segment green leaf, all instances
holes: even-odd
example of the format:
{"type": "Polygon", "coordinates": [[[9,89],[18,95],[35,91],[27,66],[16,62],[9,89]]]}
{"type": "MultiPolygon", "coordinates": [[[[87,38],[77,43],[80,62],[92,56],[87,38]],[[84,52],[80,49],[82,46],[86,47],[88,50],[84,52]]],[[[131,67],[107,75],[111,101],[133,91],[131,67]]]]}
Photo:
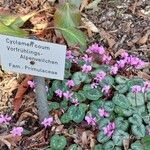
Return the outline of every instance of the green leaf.
{"type": "Polygon", "coordinates": [[[113,103],[110,101],[106,101],[103,106],[104,109],[108,112],[112,112],[113,111],[115,106],[114,103],[113,103]]]}
{"type": "Polygon", "coordinates": [[[53,96],[53,92],[51,88],[49,88],[47,95],[47,99],[50,100],[51,100],[53,96]]]}
{"type": "Polygon", "coordinates": [[[77,98],[79,102],[84,102],[86,99],[84,91],[79,91],[78,93],[74,93],[74,97],[76,100],[77,98]]]}
{"type": "Polygon", "coordinates": [[[80,7],[82,0],[69,0],[67,1],[73,4],[78,8],[80,7]]]}
{"type": "Polygon", "coordinates": [[[133,134],[139,138],[146,136],[145,135],[146,130],[144,125],[142,124],[138,124],[140,125],[133,125],[131,126],[132,134],[133,134]]]}
{"type": "Polygon", "coordinates": [[[90,104],[90,110],[97,112],[99,108],[103,105],[104,102],[102,100],[98,100],[96,101],[92,101],[90,104]]]}
{"type": "Polygon", "coordinates": [[[0,22],[4,23],[5,25],[10,27],[14,29],[18,28],[22,26],[23,26],[23,25],[26,21],[32,17],[37,14],[37,12],[33,12],[26,15],[20,16],[19,17],[15,16],[1,14],[0,17],[0,22]]]}
{"type": "Polygon", "coordinates": [[[128,87],[130,88],[135,85],[143,86],[143,79],[136,77],[131,79],[127,82],[128,87]]]}
{"type": "Polygon", "coordinates": [[[88,108],[86,104],[80,104],[77,109],[74,115],[73,120],[74,122],[79,123],[83,120],[85,116],[85,112],[87,109],[88,108]]]}
{"type": "Polygon", "coordinates": [[[60,123],[66,124],[64,123],[69,123],[71,120],[69,116],[68,117],[68,113],[64,113],[61,117],[60,121],[62,122],[60,123]]]}
{"type": "Polygon", "coordinates": [[[66,100],[64,100],[60,102],[60,108],[66,111],[68,108],[68,101],[66,100]]]}
{"type": "Polygon", "coordinates": [[[98,144],[94,146],[94,150],[103,150],[103,148],[101,144],[98,144]]]}
{"type": "Polygon", "coordinates": [[[113,85],[114,83],[114,78],[111,76],[105,76],[105,78],[101,81],[100,82],[100,86],[104,87],[106,85],[113,85]]]}
{"type": "Polygon", "coordinates": [[[123,144],[123,140],[125,139],[129,139],[129,134],[128,133],[121,130],[116,130],[114,133],[112,138],[115,145],[118,146],[122,146],[123,144]]]}
{"type": "Polygon", "coordinates": [[[146,135],[148,136],[143,137],[142,139],[144,150],[150,150],[150,136],[146,135]]]}
{"type": "Polygon", "coordinates": [[[15,29],[24,25],[25,22],[37,14],[39,12],[33,12],[31,13],[30,13],[26,15],[20,16],[18,17],[12,22],[11,23],[9,26],[10,26],[14,29],[15,29]]]}
{"type": "Polygon", "coordinates": [[[142,115],[143,120],[145,123],[146,124],[150,124],[150,115],[146,114],[142,115]]]}
{"type": "Polygon", "coordinates": [[[72,80],[74,80],[75,85],[79,85],[87,79],[87,74],[80,72],[75,72],[72,77],[72,80]]]}
{"type": "Polygon", "coordinates": [[[143,146],[140,141],[137,141],[131,144],[131,148],[134,150],[144,150],[143,147],[143,146]]]}
{"type": "Polygon", "coordinates": [[[150,102],[148,102],[147,105],[148,112],[150,113],[150,102]]]}
{"type": "Polygon", "coordinates": [[[51,102],[48,107],[49,112],[50,111],[52,110],[59,109],[60,108],[59,103],[55,102],[51,102]]]}
{"type": "Polygon", "coordinates": [[[118,84],[124,84],[129,80],[127,78],[123,76],[117,75],[115,78],[115,82],[118,84]]]}
{"type": "Polygon", "coordinates": [[[102,143],[102,144],[108,141],[111,137],[109,137],[105,135],[104,134],[102,131],[97,134],[97,138],[98,142],[102,143]]]}
{"type": "Polygon", "coordinates": [[[102,98],[102,94],[103,95],[101,91],[97,89],[92,89],[87,91],[86,90],[86,95],[85,95],[87,99],[92,100],[98,100],[101,96],[102,98]]]}
{"type": "Polygon", "coordinates": [[[114,148],[115,146],[113,141],[110,141],[106,142],[103,146],[104,150],[114,150],[114,148]]]}
{"type": "Polygon", "coordinates": [[[130,123],[134,124],[135,125],[141,125],[142,124],[142,120],[141,116],[140,116],[137,114],[133,114],[133,116],[128,119],[130,123]]]}
{"type": "Polygon", "coordinates": [[[100,119],[97,123],[99,125],[99,129],[101,129],[107,125],[110,121],[108,118],[104,118],[100,119]]]}
{"type": "Polygon", "coordinates": [[[17,16],[6,15],[4,14],[0,14],[0,22],[1,22],[7,26],[11,25],[12,21],[13,23],[17,17],[17,16]]]}
{"type": "Polygon", "coordinates": [[[63,136],[55,135],[51,137],[50,141],[50,145],[52,149],[57,150],[63,150],[65,147],[67,143],[67,141],[65,137],[63,136]]]}
{"type": "Polygon", "coordinates": [[[129,101],[127,99],[123,94],[116,94],[113,98],[112,100],[115,104],[116,105],[122,108],[127,109],[130,107],[129,101]]]}
{"type": "Polygon", "coordinates": [[[54,80],[52,84],[52,91],[54,92],[59,89],[63,91],[63,92],[67,90],[68,90],[68,88],[65,83],[65,81],[63,81],[63,82],[58,80],[54,80]]]}
{"type": "Polygon", "coordinates": [[[128,87],[127,84],[121,84],[119,85],[118,85],[115,87],[118,92],[122,94],[126,93],[128,91],[128,87]]]}
{"type": "Polygon", "coordinates": [[[135,94],[131,92],[130,91],[127,95],[127,98],[129,102],[130,102],[132,106],[137,106],[144,105],[144,94],[142,93],[137,93],[135,97],[135,94]],[[136,99],[134,98],[136,97],[136,99]]]}
{"type": "Polygon", "coordinates": [[[60,29],[60,31],[67,42],[67,43],[69,46],[73,46],[78,44],[81,46],[79,47],[86,48],[86,37],[84,33],[77,29],[73,27],[63,28],[62,27],[58,29],[60,29]]]}
{"type": "Polygon", "coordinates": [[[0,34],[9,35],[20,37],[27,37],[28,33],[18,28],[15,29],[15,30],[10,27],[8,27],[4,24],[1,22],[0,23],[0,34]]]}
{"type": "Polygon", "coordinates": [[[119,129],[125,131],[128,129],[129,125],[129,124],[126,119],[125,121],[123,117],[119,117],[115,119],[115,123],[117,131],[119,129]]]}
{"type": "Polygon", "coordinates": [[[76,144],[72,144],[72,146],[71,144],[68,150],[82,150],[81,146],[80,146],[76,144]]]}
{"type": "Polygon", "coordinates": [[[150,90],[148,90],[147,93],[147,100],[150,101],[150,90]]]}
{"type": "Polygon", "coordinates": [[[59,27],[63,28],[78,27],[81,21],[81,18],[79,10],[73,5],[69,4],[70,3],[65,3],[65,4],[61,6],[61,7],[57,9],[54,15],[54,22],[55,26],[61,28],[59,27]]]}

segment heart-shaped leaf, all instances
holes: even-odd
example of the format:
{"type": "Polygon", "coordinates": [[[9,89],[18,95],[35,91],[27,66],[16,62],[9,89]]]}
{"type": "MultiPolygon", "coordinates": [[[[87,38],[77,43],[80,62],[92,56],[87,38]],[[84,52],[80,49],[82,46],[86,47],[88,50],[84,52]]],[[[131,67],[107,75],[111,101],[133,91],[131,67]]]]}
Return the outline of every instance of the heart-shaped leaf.
{"type": "Polygon", "coordinates": [[[9,35],[20,37],[27,37],[28,33],[18,28],[15,29],[15,30],[10,27],[6,26],[4,23],[0,22],[0,34],[9,35]]]}
{"type": "Polygon", "coordinates": [[[116,105],[125,109],[129,108],[130,106],[130,104],[126,97],[122,94],[117,94],[112,98],[114,99],[112,99],[115,104],[116,105]]]}
{"type": "Polygon", "coordinates": [[[113,141],[110,141],[106,142],[103,146],[104,150],[114,150],[114,148],[115,146],[113,141]]]}
{"type": "Polygon", "coordinates": [[[142,93],[136,93],[136,95],[133,93],[129,92],[127,95],[127,98],[129,102],[130,102],[132,106],[137,106],[144,105],[144,94],[142,93]]]}
{"type": "Polygon", "coordinates": [[[123,120],[125,119],[123,117],[119,117],[115,119],[116,130],[117,129],[119,129],[125,131],[128,129],[129,124],[127,120],[123,120]]]}
{"type": "Polygon", "coordinates": [[[116,130],[114,133],[112,138],[115,145],[118,146],[122,146],[123,144],[123,140],[128,139],[129,139],[129,134],[128,133],[121,130],[116,130]]]}
{"type": "Polygon", "coordinates": [[[146,130],[144,125],[142,124],[138,125],[132,125],[131,127],[132,133],[136,136],[138,137],[136,138],[140,138],[145,136],[145,134],[146,130]]]}
{"type": "Polygon", "coordinates": [[[131,144],[131,148],[134,150],[144,150],[143,147],[143,146],[140,141],[137,141],[131,144]]]}
{"type": "Polygon", "coordinates": [[[98,142],[102,143],[102,144],[108,141],[111,137],[109,137],[105,135],[104,134],[102,130],[101,133],[100,131],[97,135],[97,138],[98,142]]]}
{"type": "Polygon", "coordinates": [[[59,27],[60,30],[63,36],[67,42],[68,45],[71,46],[77,45],[79,44],[81,48],[86,48],[86,37],[84,33],[77,29],[73,27],[66,27],[68,28],[59,27]]]}
{"type": "Polygon", "coordinates": [[[86,93],[86,95],[85,95],[87,99],[92,100],[98,100],[101,96],[102,98],[102,94],[103,95],[101,91],[97,89],[90,89],[92,90],[87,90],[86,93]]]}
{"type": "Polygon", "coordinates": [[[66,138],[63,136],[55,135],[51,137],[50,141],[50,145],[52,149],[57,150],[63,150],[65,147],[67,143],[66,138]]]}
{"type": "Polygon", "coordinates": [[[81,18],[79,10],[73,5],[69,3],[64,3],[61,7],[57,9],[54,15],[54,23],[56,27],[66,28],[71,27],[78,27],[81,21],[81,18]]]}
{"type": "Polygon", "coordinates": [[[87,78],[87,74],[80,72],[75,72],[72,77],[72,78],[74,81],[75,85],[80,85],[82,81],[83,83],[87,78]]]}

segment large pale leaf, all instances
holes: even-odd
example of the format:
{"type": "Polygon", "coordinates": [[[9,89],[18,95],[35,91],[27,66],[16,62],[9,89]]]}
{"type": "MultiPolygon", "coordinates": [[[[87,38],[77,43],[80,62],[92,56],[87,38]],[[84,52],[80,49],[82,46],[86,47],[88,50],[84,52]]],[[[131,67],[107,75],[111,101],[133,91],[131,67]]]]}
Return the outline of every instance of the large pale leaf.
{"type": "Polygon", "coordinates": [[[146,136],[143,138],[142,139],[144,150],[149,150],[150,148],[150,136],[146,135],[148,136],[146,136]]]}
{"type": "Polygon", "coordinates": [[[54,15],[54,23],[56,27],[68,28],[69,27],[75,27],[79,26],[81,18],[79,11],[75,6],[68,3],[66,3],[59,8],[57,10],[54,15]]]}
{"type": "Polygon", "coordinates": [[[84,33],[77,29],[73,27],[64,28],[66,27],[62,28],[62,26],[60,29],[63,36],[67,42],[68,45],[71,46],[79,44],[80,46],[84,48],[85,46],[86,48],[86,35],[85,37],[84,33]]]}
{"type": "Polygon", "coordinates": [[[24,31],[18,28],[15,29],[15,30],[11,28],[6,26],[6,25],[1,22],[0,23],[0,34],[10,35],[20,37],[26,37],[27,36],[27,32],[24,31]]]}
{"type": "Polygon", "coordinates": [[[30,13],[26,15],[17,17],[10,25],[11,27],[15,29],[16,27],[20,27],[23,26],[24,23],[32,17],[37,14],[37,12],[34,12],[30,13]]]}
{"type": "Polygon", "coordinates": [[[76,5],[77,8],[79,8],[81,4],[82,0],[68,0],[68,2],[70,2],[72,4],[76,5]]]}
{"type": "Polygon", "coordinates": [[[11,25],[12,21],[13,23],[17,17],[17,16],[6,15],[4,14],[0,14],[0,22],[1,22],[7,26],[11,25]]]}

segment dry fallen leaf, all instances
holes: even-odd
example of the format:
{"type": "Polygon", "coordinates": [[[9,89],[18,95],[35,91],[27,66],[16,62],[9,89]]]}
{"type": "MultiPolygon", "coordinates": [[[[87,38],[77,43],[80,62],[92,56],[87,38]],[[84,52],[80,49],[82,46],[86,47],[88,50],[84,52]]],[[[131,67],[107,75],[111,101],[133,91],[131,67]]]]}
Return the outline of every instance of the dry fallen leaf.
{"type": "Polygon", "coordinates": [[[90,0],[82,0],[82,2],[80,8],[80,12],[82,12],[84,8],[88,5],[89,1],[90,0]]]}
{"type": "Polygon", "coordinates": [[[148,39],[149,35],[148,31],[147,33],[136,42],[137,44],[142,45],[146,43],[148,39]]]}
{"type": "Polygon", "coordinates": [[[109,47],[110,48],[112,48],[116,43],[116,42],[112,35],[104,30],[105,29],[101,29],[100,32],[99,32],[101,37],[107,40],[109,47]]]}
{"type": "Polygon", "coordinates": [[[125,52],[125,50],[123,49],[119,49],[115,54],[115,58],[121,55],[121,53],[125,52]]]}
{"type": "Polygon", "coordinates": [[[88,19],[86,18],[81,18],[83,24],[86,28],[91,30],[93,32],[98,33],[99,31],[99,29],[94,25],[95,24],[88,19]]]}
{"type": "Polygon", "coordinates": [[[27,82],[30,80],[32,80],[32,76],[28,75],[19,86],[18,89],[18,90],[14,99],[13,103],[14,111],[16,111],[16,113],[19,109],[22,103],[22,99],[24,94],[28,88],[28,86],[27,82]]]}
{"type": "Polygon", "coordinates": [[[138,76],[142,78],[142,79],[149,80],[150,80],[150,75],[144,72],[140,71],[138,72],[138,76]]]}

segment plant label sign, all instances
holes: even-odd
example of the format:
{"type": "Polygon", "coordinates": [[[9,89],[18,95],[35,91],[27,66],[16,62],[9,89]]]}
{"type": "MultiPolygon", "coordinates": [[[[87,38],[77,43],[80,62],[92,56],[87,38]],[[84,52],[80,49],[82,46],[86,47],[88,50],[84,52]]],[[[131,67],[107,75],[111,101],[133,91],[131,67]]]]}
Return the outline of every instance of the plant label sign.
{"type": "Polygon", "coordinates": [[[64,78],[65,59],[66,55],[66,46],[64,45],[57,44],[39,41],[37,40],[20,38],[11,36],[1,35],[0,36],[0,42],[1,62],[2,68],[7,71],[11,71],[21,73],[28,74],[36,76],[47,77],[47,78],[63,80],[64,78]]]}

